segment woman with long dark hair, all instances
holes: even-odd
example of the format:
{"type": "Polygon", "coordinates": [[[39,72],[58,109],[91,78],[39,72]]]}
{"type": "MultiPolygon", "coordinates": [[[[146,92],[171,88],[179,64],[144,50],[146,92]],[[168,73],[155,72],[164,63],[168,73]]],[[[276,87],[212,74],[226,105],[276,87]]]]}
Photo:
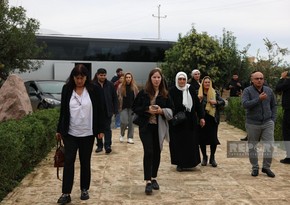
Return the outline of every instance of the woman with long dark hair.
{"type": "Polygon", "coordinates": [[[166,120],[162,119],[168,119],[171,111],[171,117],[173,105],[167,90],[163,76],[160,69],[153,69],[149,74],[148,79],[146,83],[145,88],[139,92],[133,104],[132,109],[134,113],[136,113],[143,123],[139,124],[139,135],[143,145],[144,154],[143,158],[144,180],[146,181],[145,194],[152,194],[152,189],[158,190],[159,186],[157,182],[157,177],[160,161],[163,138],[170,131],[166,120]],[[160,125],[164,125],[163,128],[165,129],[161,129],[160,125]],[[164,133],[160,133],[161,130],[164,130],[164,133]]]}
{"type": "Polygon", "coordinates": [[[128,127],[127,140],[128,143],[132,144],[134,143],[133,138],[134,133],[133,116],[132,106],[135,98],[138,92],[138,88],[136,83],[133,77],[132,73],[128,72],[126,73],[125,73],[123,82],[119,86],[117,90],[118,99],[119,103],[119,108],[121,125],[120,134],[120,142],[123,142],[126,128],[128,127]]]}
{"type": "Polygon", "coordinates": [[[104,127],[103,123],[104,113],[101,90],[91,82],[87,68],[83,64],[78,64],[73,69],[66,84],[63,86],[62,93],[60,114],[57,128],[56,139],[60,141],[63,140],[65,151],[65,160],[63,172],[62,189],[62,194],[57,203],[65,204],[70,202],[71,200],[70,194],[72,190],[74,178],[74,166],[77,152],[79,153],[80,167],[80,188],[81,192],[80,199],[85,200],[89,199],[89,195],[88,191],[90,187],[91,173],[91,156],[94,143],[94,137],[102,138],[104,135],[104,127]]]}

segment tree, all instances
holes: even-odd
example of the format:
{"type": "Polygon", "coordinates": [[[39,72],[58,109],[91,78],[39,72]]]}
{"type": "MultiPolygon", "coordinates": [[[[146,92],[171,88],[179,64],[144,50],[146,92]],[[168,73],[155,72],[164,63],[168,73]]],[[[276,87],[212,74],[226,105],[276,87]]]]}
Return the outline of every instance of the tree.
{"type": "Polygon", "coordinates": [[[13,7],[9,8],[8,1],[0,0],[0,54],[0,79],[5,80],[10,73],[14,71],[23,72],[27,72],[35,70],[39,68],[42,63],[41,61],[31,60],[37,58],[35,57],[43,55],[43,46],[37,45],[35,35],[40,25],[38,21],[32,18],[26,18],[26,10],[22,7],[13,7]]]}
{"type": "Polygon", "coordinates": [[[235,39],[230,32],[224,32],[223,38],[219,40],[216,38],[210,36],[206,33],[197,33],[196,29],[192,27],[191,31],[182,38],[180,34],[178,41],[172,48],[165,52],[165,62],[161,65],[162,69],[169,80],[173,80],[177,72],[182,71],[190,74],[193,69],[199,69],[203,76],[207,75],[211,76],[214,83],[217,88],[222,88],[228,78],[229,74],[233,72],[232,70],[235,69],[240,68],[240,55],[238,51],[236,46],[235,39]]]}
{"type": "Polygon", "coordinates": [[[262,57],[259,53],[259,49],[257,52],[257,58],[256,56],[257,61],[253,64],[253,69],[261,71],[263,73],[266,80],[270,87],[275,87],[276,84],[279,78],[282,71],[286,69],[289,70],[289,65],[284,59],[285,56],[289,55],[290,52],[289,52],[288,48],[281,48],[275,41],[271,41],[267,38],[263,39],[267,52],[267,57],[262,57]]]}

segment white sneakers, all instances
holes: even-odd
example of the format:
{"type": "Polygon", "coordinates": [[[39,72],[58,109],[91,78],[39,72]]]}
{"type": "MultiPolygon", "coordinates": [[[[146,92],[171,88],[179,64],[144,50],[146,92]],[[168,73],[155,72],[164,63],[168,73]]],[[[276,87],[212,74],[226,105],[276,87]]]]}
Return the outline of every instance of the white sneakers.
{"type": "Polygon", "coordinates": [[[130,144],[134,144],[134,142],[132,138],[128,138],[128,143],[130,144]]]}
{"type": "MultiPolygon", "coordinates": [[[[128,141],[126,141],[130,144],[134,144],[134,142],[132,138],[128,138],[128,141]]],[[[124,141],[124,136],[120,135],[119,140],[122,144],[124,141]]]]}
{"type": "Polygon", "coordinates": [[[121,134],[119,139],[121,143],[124,142],[124,138],[121,134]]]}

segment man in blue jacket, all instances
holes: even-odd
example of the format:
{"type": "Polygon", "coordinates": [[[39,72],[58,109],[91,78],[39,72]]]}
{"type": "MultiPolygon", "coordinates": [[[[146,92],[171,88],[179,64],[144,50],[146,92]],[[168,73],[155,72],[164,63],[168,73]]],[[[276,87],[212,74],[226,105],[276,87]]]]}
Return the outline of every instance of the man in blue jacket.
{"type": "Polygon", "coordinates": [[[281,73],[281,77],[276,86],[276,91],[278,92],[282,92],[282,101],[283,115],[282,130],[283,138],[285,146],[286,152],[286,158],[280,160],[280,162],[286,164],[290,164],[290,80],[289,75],[290,73],[287,71],[285,71],[281,73]]]}
{"type": "Polygon", "coordinates": [[[275,96],[271,88],[264,86],[264,76],[261,72],[257,71],[252,73],[251,77],[252,85],[244,89],[242,97],[242,104],[246,111],[246,129],[248,136],[249,158],[250,162],[252,166],[252,171],[251,175],[255,177],[259,175],[259,168],[258,159],[257,146],[260,140],[264,143],[263,164],[262,168],[262,172],[267,174],[267,176],[271,177],[275,177],[275,175],[270,169],[272,161],[273,148],[274,140],[274,123],[276,119],[277,109],[277,105],[276,101],[275,96]]]}
{"type": "Polygon", "coordinates": [[[116,91],[112,82],[107,80],[107,73],[106,69],[100,67],[97,71],[93,80],[94,83],[102,89],[104,93],[105,111],[105,120],[104,118],[105,126],[105,133],[104,131],[105,136],[104,141],[101,139],[96,138],[97,142],[97,147],[96,151],[97,153],[102,151],[104,147],[107,154],[111,153],[112,149],[111,147],[112,143],[112,132],[111,128],[112,116],[118,112],[118,101],[116,91]]]}

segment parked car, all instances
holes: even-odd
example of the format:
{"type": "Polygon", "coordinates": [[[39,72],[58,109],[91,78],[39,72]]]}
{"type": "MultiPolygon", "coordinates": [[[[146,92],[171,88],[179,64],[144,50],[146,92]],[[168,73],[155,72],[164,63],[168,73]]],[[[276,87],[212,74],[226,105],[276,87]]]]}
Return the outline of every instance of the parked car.
{"type": "Polygon", "coordinates": [[[52,108],[60,106],[61,100],[61,94],[62,88],[65,83],[65,81],[50,80],[35,80],[31,81],[27,81],[24,83],[31,102],[32,108],[34,112],[38,109],[45,109],[52,108]]]}

